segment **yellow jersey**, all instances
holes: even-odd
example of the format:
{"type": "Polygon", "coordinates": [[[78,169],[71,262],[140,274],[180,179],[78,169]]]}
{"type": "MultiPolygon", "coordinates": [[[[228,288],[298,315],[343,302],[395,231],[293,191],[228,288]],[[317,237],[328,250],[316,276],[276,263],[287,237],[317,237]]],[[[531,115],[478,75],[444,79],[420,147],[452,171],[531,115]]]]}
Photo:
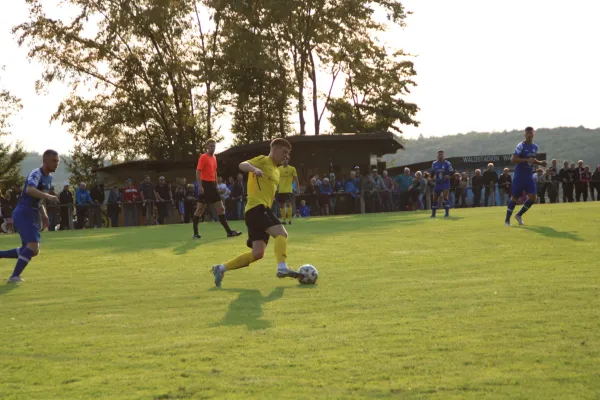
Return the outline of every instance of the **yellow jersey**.
{"type": "Polygon", "coordinates": [[[253,173],[249,173],[247,185],[247,204],[245,208],[245,212],[260,205],[263,205],[268,208],[272,206],[280,177],[278,168],[269,156],[262,155],[246,161],[263,172],[263,176],[259,177],[253,173]]]}
{"type": "Polygon", "coordinates": [[[292,184],[295,176],[297,178],[297,172],[295,167],[288,165],[287,167],[282,165],[278,167],[280,178],[279,189],[279,193],[286,194],[293,193],[293,188],[292,184]]]}

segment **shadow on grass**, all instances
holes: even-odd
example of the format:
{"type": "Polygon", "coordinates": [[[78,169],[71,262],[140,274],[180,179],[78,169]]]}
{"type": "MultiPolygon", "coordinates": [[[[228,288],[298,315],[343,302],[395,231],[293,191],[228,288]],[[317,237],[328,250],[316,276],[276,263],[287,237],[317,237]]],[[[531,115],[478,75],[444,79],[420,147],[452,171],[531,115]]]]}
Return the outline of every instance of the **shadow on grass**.
{"type": "Polygon", "coordinates": [[[585,241],[574,232],[564,232],[558,231],[553,228],[549,227],[533,226],[521,226],[521,228],[544,236],[561,239],[566,239],[576,241],[585,241]]]}
{"type": "Polygon", "coordinates": [[[18,284],[10,283],[5,283],[4,285],[0,286],[0,295],[6,294],[20,287],[19,286],[18,284]]]}
{"type": "Polygon", "coordinates": [[[263,313],[262,307],[265,304],[282,298],[285,287],[277,287],[267,296],[263,296],[259,290],[255,289],[212,289],[210,290],[240,293],[239,295],[230,305],[224,317],[216,326],[229,326],[246,325],[249,330],[260,330],[269,328],[272,324],[270,321],[262,319],[263,313]]]}

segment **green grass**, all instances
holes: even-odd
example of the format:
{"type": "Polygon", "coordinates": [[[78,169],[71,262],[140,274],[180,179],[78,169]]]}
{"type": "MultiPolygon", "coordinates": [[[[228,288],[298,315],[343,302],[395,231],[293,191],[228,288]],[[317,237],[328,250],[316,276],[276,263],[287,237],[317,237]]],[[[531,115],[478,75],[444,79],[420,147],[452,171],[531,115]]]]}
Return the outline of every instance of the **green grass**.
{"type": "MultiPolygon", "coordinates": [[[[537,205],[526,216],[527,227],[503,227],[504,209],[453,210],[451,219],[430,220],[425,212],[307,219],[290,226],[289,262],[294,266],[310,262],[320,270],[318,286],[301,286],[290,280],[277,280],[272,246],[267,257],[249,268],[226,274],[222,290],[214,290],[209,267],[245,250],[245,238],[226,239],[219,224],[202,224],[203,241],[192,242],[190,225],[44,234],[42,255],[33,261],[23,275],[27,281],[20,286],[0,285],[0,399],[82,399],[99,398],[132,399],[192,399],[215,398],[240,399],[342,399],[361,398],[445,399],[450,398],[597,399],[600,395],[600,204],[537,205]]],[[[14,247],[18,239],[14,237],[0,237],[0,248],[14,247]]],[[[2,260],[0,273],[9,277],[14,260],[2,260]]]]}

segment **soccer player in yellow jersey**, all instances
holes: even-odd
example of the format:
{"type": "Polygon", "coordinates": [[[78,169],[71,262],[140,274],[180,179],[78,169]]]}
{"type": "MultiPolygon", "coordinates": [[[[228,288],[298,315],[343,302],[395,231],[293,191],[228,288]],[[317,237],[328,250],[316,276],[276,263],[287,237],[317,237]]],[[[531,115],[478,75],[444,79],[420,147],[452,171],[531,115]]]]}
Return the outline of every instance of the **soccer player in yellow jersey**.
{"type": "Polygon", "coordinates": [[[247,246],[252,249],[223,264],[212,266],[216,286],[220,288],[225,272],[249,266],[253,262],[263,258],[270,237],[274,237],[274,249],[278,265],[277,277],[282,278],[288,277],[295,278],[303,277],[299,273],[288,268],[287,263],[287,232],[279,220],[273,213],[271,209],[275,193],[280,179],[278,165],[282,164],[289,156],[291,149],[290,143],[284,139],[279,138],[272,141],[269,156],[259,156],[244,162],[239,165],[240,170],[248,173],[247,192],[248,199],[245,211],[245,222],[248,228],[248,235],[247,246]]]}
{"type": "Polygon", "coordinates": [[[296,168],[289,165],[289,157],[283,161],[283,165],[278,167],[280,176],[279,188],[277,196],[277,201],[281,211],[281,216],[283,220],[283,225],[290,224],[292,223],[291,219],[293,215],[292,205],[291,203],[293,192],[293,182],[295,182],[297,187],[299,187],[296,168]],[[288,220],[289,218],[289,222],[285,222],[288,220]]]}

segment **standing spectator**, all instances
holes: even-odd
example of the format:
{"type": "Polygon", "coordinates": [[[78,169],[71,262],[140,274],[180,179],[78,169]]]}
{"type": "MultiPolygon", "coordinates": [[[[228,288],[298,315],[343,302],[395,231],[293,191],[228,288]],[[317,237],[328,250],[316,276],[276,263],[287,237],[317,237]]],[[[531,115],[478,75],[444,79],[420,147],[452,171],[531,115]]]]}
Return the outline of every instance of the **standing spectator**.
{"type": "Polygon", "coordinates": [[[229,204],[229,199],[231,191],[230,190],[224,182],[222,177],[218,176],[217,179],[217,190],[221,198],[221,201],[225,207],[225,214],[228,211],[226,205],[229,204]]]}
{"type": "Polygon", "coordinates": [[[82,182],[76,192],[76,201],[77,217],[78,229],[83,229],[85,225],[85,222],[87,215],[88,208],[94,204],[89,191],[87,189],[86,183],[82,182]]]}
{"type": "Polygon", "coordinates": [[[139,193],[137,189],[133,184],[132,179],[128,179],[126,183],[126,187],[123,192],[123,198],[125,213],[125,225],[126,227],[138,225],[138,213],[137,204],[140,198],[139,193]]]}
{"type": "Polygon", "coordinates": [[[333,193],[333,188],[330,182],[329,178],[324,178],[321,185],[319,189],[319,204],[322,215],[328,216],[330,213],[330,205],[331,197],[333,193]]]}
{"type": "Polygon", "coordinates": [[[383,170],[382,175],[383,173],[382,180],[383,178],[384,189],[381,194],[381,198],[384,210],[387,211],[393,211],[393,200],[394,182],[392,178],[388,174],[388,170],[383,170]]]}
{"type": "Polygon", "coordinates": [[[427,171],[423,173],[423,177],[426,181],[427,183],[425,191],[425,199],[424,201],[426,210],[430,210],[433,196],[433,192],[435,187],[435,182],[432,175],[430,175],[427,171]]]}
{"type": "Polygon", "coordinates": [[[481,173],[481,169],[476,169],[475,174],[472,179],[472,187],[474,202],[473,207],[481,207],[481,197],[484,185],[485,185],[485,180],[481,173]]]}
{"type": "Polygon", "coordinates": [[[383,211],[382,196],[386,189],[382,176],[378,174],[378,171],[375,167],[372,171],[372,175],[367,178],[372,188],[371,200],[373,212],[379,212],[383,211]]]}
{"type": "Polygon", "coordinates": [[[462,201],[463,205],[466,197],[464,193],[464,189],[462,185],[462,180],[460,172],[455,172],[450,181],[451,187],[451,192],[454,187],[454,202],[450,204],[455,208],[459,208],[460,207],[459,203],[462,201]]]}
{"type": "Polygon", "coordinates": [[[185,206],[186,178],[179,178],[177,186],[175,190],[175,200],[180,217],[180,222],[184,224],[185,209],[184,204],[185,206]]]}
{"type": "Polygon", "coordinates": [[[486,170],[483,174],[485,189],[484,193],[485,198],[484,203],[485,207],[491,206],[495,206],[495,187],[498,181],[498,175],[494,169],[494,163],[489,163],[486,170]]]}
{"type": "Polygon", "coordinates": [[[235,219],[239,220],[243,219],[243,194],[244,190],[243,183],[243,175],[239,174],[237,180],[231,186],[230,198],[232,202],[235,219]]]}
{"type": "Polygon", "coordinates": [[[536,170],[537,171],[533,174],[533,178],[536,184],[536,190],[538,198],[539,203],[541,204],[545,204],[545,196],[546,184],[543,170],[540,168],[536,170]]]}
{"type": "Polygon", "coordinates": [[[184,204],[184,223],[189,223],[196,209],[198,196],[196,186],[193,184],[188,184],[186,187],[185,197],[184,204]]]}
{"type": "Polygon", "coordinates": [[[163,225],[165,222],[165,218],[167,215],[167,208],[173,206],[173,201],[172,192],[168,184],[167,184],[164,176],[159,176],[159,182],[155,189],[157,202],[158,220],[158,225],[163,225]]]}
{"type": "Polygon", "coordinates": [[[331,214],[337,214],[338,212],[336,211],[337,203],[339,197],[339,193],[343,192],[343,181],[340,176],[340,178],[336,177],[336,174],[332,172],[330,175],[330,184],[332,185],[333,191],[331,198],[330,206],[331,210],[330,209],[331,214]]]}
{"type": "Polygon", "coordinates": [[[142,202],[143,212],[146,221],[146,225],[150,225],[151,218],[154,216],[154,204],[156,200],[156,193],[154,184],[152,184],[149,176],[146,176],[143,183],[140,186],[140,193],[142,202]]]}
{"type": "Polygon", "coordinates": [[[583,199],[586,203],[588,200],[588,192],[592,192],[592,201],[593,199],[593,195],[591,179],[592,181],[592,174],[589,166],[585,166],[583,172],[579,172],[579,179],[581,186],[582,193],[583,199]]]}
{"type": "Polygon", "coordinates": [[[560,183],[559,170],[557,164],[557,160],[553,159],[551,163],[551,165],[548,169],[551,173],[552,180],[553,190],[556,195],[556,202],[558,202],[558,195],[560,183]]]}
{"type": "Polygon", "coordinates": [[[60,226],[60,230],[74,229],[73,222],[73,216],[72,209],[74,201],[73,195],[70,191],[68,182],[65,182],[63,189],[59,195],[60,209],[60,220],[61,218],[60,226]]]}
{"type": "MultiPolygon", "coordinates": [[[[54,232],[58,223],[58,218],[60,207],[58,204],[46,204],[46,206],[48,217],[48,230],[54,232]]],[[[54,186],[51,186],[48,193],[53,196],[57,197],[57,194],[55,192],[54,186]]]]}
{"type": "Polygon", "coordinates": [[[450,203],[452,207],[457,208],[459,195],[461,194],[461,190],[460,184],[461,180],[461,176],[459,172],[455,172],[450,178],[450,194],[449,192],[450,198],[450,203]]]}
{"type": "Polygon", "coordinates": [[[554,188],[554,178],[552,174],[552,172],[550,168],[548,168],[544,174],[544,179],[545,185],[544,192],[547,193],[550,201],[550,203],[556,203],[557,193],[555,189],[554,188]]]}
{"type": "Polygon", "coordinates": [[[352,213],[360,213],[360,183],[355,171],[350,171],[350,177],[346,180],[344,191],[349,194],[352,200],[352,213]]]}
{"type": "Polygon", "coordinates": [[[467,199],[469,184],[469,177],[467,172],[463,172],[461,175],[461,181],[460,185],[462,190],[461,207],[463,208],[467,207],[466,199],[467,199]]]}
{"type": "Polygon", "coordinates": [[[500,206],[507,206],[507,200],[511,198],[512,188],[512,178],[509,173],[509,168],[504,168],[503,172],[500,176],[498,180],[498,185],[500,197],[500,206]]]}
{"type": "Polygon", "coordinates": [[[594,189],[596,192],[596,200],[600,202],[600,165],[598,165],[592,176],[592,181],[590,184],[590,191],[592,195],[592,200],[594,200],[594,189]]]}
{"type": "Polygon", "coordinates": [[[320,192],[319,187],[317,183],[317,179],[314,177],[310,179],[310,183],[307,188],[306,193],[309,197],[309,202],[311,210],[312,215],[319,215],[319,198],[320,192]]]}
{"type": "Polygon", "coordinates": [[[413,180],[412,189],[416,195],[414,208],[415,212],[418,209],[425,210],[424,198],[426,191],[428,183],[426,179],[423,176],[421,171],[417,171],[413,180]]]}
{"type": "Polygon", "coordinates": [[[580,203],[582,196],[584,201],[587,201],[587,194],[588,192],[587,183],[582,179],[585,172],[585,169],[583,165],[583,161],[579,160],[576,168],[575,169],[575,200],[580,203]]]}
{"type": "Polygon", "coordinates": [[[98,228],[102,228],[102,207],[104,203],[105,199],[104,184],[97,184],[91,189],[90,194],[95,205],[90,208],[90,221],[98,228]]]}
{"type": "Polygon", "coordinates": [[[409,199],[410,194],[408,189],[411,187],[413,179],[410,175],[410,168],[405,168],[403,174],[396,177],[395,181],[397,184],[399,196],[400,204],[400,211],[407,211],[407,206],[410,200],[409,199]]]}
{"type": "Polygon", "coordinates": [[[571,172],[568,161],[564,160],[563,167],[559,173],[559,177],[562,183],[563,193],[563,202],[574,202],[573,196],[574,184],[574,176],[571,172]]]}
{"type": "Polygon", "coordinates": [[[121,210],[121,194],[118,187],[114,186],[112,190],[110,191],[107,203],[107,210],[112,227],[115,228],[119,227],[119,217],[121,210]]]}

